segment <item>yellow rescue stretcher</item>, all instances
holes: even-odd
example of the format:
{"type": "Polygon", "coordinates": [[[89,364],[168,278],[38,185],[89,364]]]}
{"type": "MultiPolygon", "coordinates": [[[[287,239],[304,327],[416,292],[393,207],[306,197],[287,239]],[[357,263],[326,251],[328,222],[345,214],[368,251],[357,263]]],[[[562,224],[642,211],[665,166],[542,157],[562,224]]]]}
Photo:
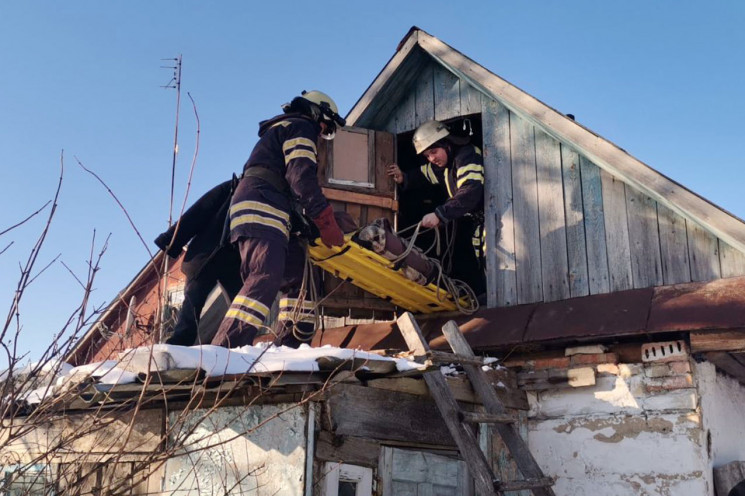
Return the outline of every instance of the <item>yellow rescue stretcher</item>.
{"type": "Polygon", "coordinates": [[[309,254],[311,262],[337,277],[365,290],[400,307],[415,313],[429,313],[458,310],[454,298],[450,293],[434,284],[420,285],[404,276],[403,272],[394,268],[391,261],[376,253],[365,248],[352,240],[352,235],[345,236],[345,244],[340,247],[326,247],[319,238],[309,246],[309,254]]]}

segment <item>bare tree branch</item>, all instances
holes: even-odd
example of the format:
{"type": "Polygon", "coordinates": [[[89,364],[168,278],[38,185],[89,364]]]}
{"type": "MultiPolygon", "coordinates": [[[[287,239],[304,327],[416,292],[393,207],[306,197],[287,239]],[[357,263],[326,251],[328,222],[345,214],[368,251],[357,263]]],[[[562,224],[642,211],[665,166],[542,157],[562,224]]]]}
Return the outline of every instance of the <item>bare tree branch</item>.
{"type": "Polygon", "coordinates": [[[120,208],[126,217],[130,225],[142,243],[150,257],[152,259],[154,256],[148,245],[143,238],[140,232],[137,228],[128,211],[121,202],[113,191],[100,176],[93,171],[85,167],[81,161],[76,156],[75,159],[82,169],[90,174],[104,187],[120,208]]]}
{"type": "Polygon", "coordinates": [[[21,221],[14,225],[0,232],[0,236],[1,236],[14,229],[22,225],[32,218],[38,214],[48,205],[49,205],[50,201],[47,201],[44,205],[34,212],[21,221]]]}

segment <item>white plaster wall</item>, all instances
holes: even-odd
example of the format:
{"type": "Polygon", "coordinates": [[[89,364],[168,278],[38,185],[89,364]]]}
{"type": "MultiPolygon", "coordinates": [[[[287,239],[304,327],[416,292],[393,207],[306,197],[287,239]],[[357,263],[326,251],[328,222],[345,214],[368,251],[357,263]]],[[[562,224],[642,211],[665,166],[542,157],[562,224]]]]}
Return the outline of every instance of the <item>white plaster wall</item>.
{"type": "Polygon", "coordinates": [[[696,364],[695,371],[701,396],[701,405],[704,427],[710,431],[711,439],[711,455],[712,467],[717,467],[733,461],[745,461],[745,416],[743,410],[745,403],[745,387],[736,380],[717,371],[713,364],[709,362],[696,364]]]}
{"type": "Polygon", "coordinates": [[[713,495],[713,484],[706,446],[706,438],[698,410],[698,393],[693,387],[650,393],[645,385],[650,381],[641,365],[620,365],[618,374],[599,375],[595,386],[530,393],[529,446],[546,474],[556,477],[555,492],[557,496],[692,496],[713,495]]]}
{"type": "Polygon", "coordinates": [[[298,496],[303,494],[306,454],[306,411],[302,406],[285,411],[292,405],[265,405],[242,407],[222,407],[206,416],[206,410],[196,410],[180,415],[187,415],[179,421],[178,414],[170,414],[169,423],[179,425],[169,439],[172,443],[180,433],[187,433],[184,449],[192,452],[167,460],[163,488],[167,494],[182,495],[216,495],[220,494],[298,496]]]}

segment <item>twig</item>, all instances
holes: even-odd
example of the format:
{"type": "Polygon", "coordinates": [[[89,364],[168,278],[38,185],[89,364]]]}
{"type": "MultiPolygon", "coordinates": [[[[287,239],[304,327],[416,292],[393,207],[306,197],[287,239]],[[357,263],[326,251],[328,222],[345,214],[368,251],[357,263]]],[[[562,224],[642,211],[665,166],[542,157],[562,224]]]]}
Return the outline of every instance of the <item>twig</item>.
{"type": "Polygon", "coordinates": [[[0,236],[1,236],[14,229],[20,226],[41,212],[48,204],[49,206],[50,201],[47,201],[44,205],[34,212],[21,221],[14,225],[8,228],[3,231],[0,231],[0,236]]]}
{"type": "Polygon", "coordinates": [[[1,255],[11,247],[14,243],[14,241],[11,241],[6,247],[1,250],[0,251],[0,255],[1,255]]]}
{"type": "Polygon", "coordinates": [[[131,226],[142,243],[150,257],[153,260],[154,256],[132,219],[127,210],[112,190],[95,172],[85,167],[77,157],[74,157],[81,168],[93,176],[107,191],[112,197],[123,212],[131,226]]]}

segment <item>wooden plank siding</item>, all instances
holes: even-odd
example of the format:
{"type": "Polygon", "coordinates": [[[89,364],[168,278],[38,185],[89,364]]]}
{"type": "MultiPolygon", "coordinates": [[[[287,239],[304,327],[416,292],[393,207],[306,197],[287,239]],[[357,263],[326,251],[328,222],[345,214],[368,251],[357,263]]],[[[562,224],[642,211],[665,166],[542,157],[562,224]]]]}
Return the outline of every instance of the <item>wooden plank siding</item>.
{"type": "Polygon", "coordinates": [[[543,301],[554,301],[570,297],[568,274],[567,242],[561,162],[561,151],[559,142],[539,130],[535,130],[536,165],[541,261],[543,296],[543,301]]]}
{"type": "Polygon", "coordinates": [[[433,68],[433,77],[435,119],[442,121],[457,117],[461,115],[460,85],[460,80],[452,73],[438,65],[433,68]]]}
{"type": "Polygon", "coordinates": [[[543,297],[542,280],[540,235],[536,162],[535,135],[533,126],[523,119],[519,119],[510,113],[510,134],[512,154],[512,177],[516,268],[518,304],[541,301],[543,297]]]}
{"type": "Polygon", "coordinates": [[[430,64],[421,71],[419,76],[416,81],[415,92],[415,128],[428,120],[434,119],[435,112],[434,107],[434,64],[430,64]]]}
{"type": "Polygon", "coordinates": [[[640,288],[663,285],[659,235],[657,220],[656,202],[638,190],[628,187],[626,191],[626,203],[628,218],[628,228],[630,244],[631,263],[634,288],[640,288]]]}
{"type": "Polygon", "coordinates": [[[719,248],[717,238],[693,222],[687,222],[687,229],[692,281],[708,281],[716,279],[720,277],[721,273],[719,258],[719,248]]]}
{"type": "Polygon", "coordinates": [[[510,137],[510,112],[496,101],[484,98],[482,102],[482,114],[485,178],[485,215],[487,282],[487,303],[490,307],[501,306],[517,305],[517,292],[514,219],[512,188],[512,171],[510,137]]]}
{"type": "Polygon", "coordinates": [[[630,251],[625,185],[618,179],[604,171],[600,170],[603,195],[603,209],[605,220],[606,243],[608,252],[608,267],[610,291],[619,291],[632,289],[633,285],[630,251]]]}
{"type": "Polygon", "coordinates": [[[387,122],[380,128],[397,134],[413,130],[426,121],[431,119],[446,120],[461,116],[482,113],[482,93],[458,78],[452,73],[434,62],[422,67],[416,80],[412,81],[409,89],[402,97],[399,106],[389,115],[387,122]]]}
{"type": "Polygon", "coordinates": [[[590,294],[610,293],[609,275],[606,240],[604,210],[600,169],[585,158],[580,156],[580,168],[585,226],[588,267],[588,277],[590,294]]]}
{"type": "Polygon", "coordinates": [[[571,298],[589,295],[588,271],[583,209],[582,190],[580,174],[580,165],[578,153],[565,145],[561,145],[562,161],[562,176],[563,184],[568,264],[568,279],[571,298]]]}
{"type": "Polygon", "coordinates": [[[435,118],[444,120],[481,113],[485,173],[485,208],[487,283],[487,306],[494,307],[563,299],[647,287],[745,275],[745,254],[712,235],[678,213],[598,166],[571,146],[556,140],[550,132],[538,127],[435,62],[419,63],[420,70],[399,99],[400,106],[389,113],[385,121],[368,122],[371,126],[397,133],[411,131],[427,120],[435,118]]]}
{"type": "Polygon", "coordinates": [[[665,285],[692,281],[688,254],[688,244],[685,219],[679,216],[663,205],[658,204],[657,209],[662,261],[663,277],[665,285]]]}

